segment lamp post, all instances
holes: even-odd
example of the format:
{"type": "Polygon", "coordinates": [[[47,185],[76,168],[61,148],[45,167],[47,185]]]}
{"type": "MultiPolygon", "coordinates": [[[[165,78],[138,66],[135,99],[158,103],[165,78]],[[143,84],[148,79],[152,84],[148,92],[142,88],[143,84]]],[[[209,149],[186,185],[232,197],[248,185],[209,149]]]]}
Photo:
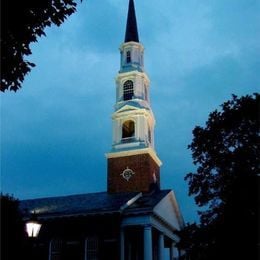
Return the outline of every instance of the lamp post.
{"type": "Polygon", "coordinates": [[[25,223],[25,226],[28,237],[28,250],[26,255],[26,259],[28,260],[32,260],[39,259],[39,256],[38,239],[37,239],[42,225],[41,225],[37,219],[35,212],[34,211],[31,215],[30,219],[25,223]]]}
{"type": "Polygon", "coordinates": [[[37,238],[42,225],[37,221],[37,218],[35,213],[33,213],[32,216],[28,222],[26,222],[26,231],[28,235],[28,237],[35,238],[37,238]]]}

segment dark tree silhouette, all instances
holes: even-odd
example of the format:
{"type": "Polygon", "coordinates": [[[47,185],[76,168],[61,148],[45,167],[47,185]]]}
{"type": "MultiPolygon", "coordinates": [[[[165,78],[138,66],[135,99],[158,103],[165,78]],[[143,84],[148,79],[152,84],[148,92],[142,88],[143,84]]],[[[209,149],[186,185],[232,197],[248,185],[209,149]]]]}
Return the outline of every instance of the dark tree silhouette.
{"type": "Polygon", "coordinates": [[[2,0],[1,5],[1,82],[0,90],[4,92],[6,90],[11,90],[16,91],[20,88],[26,74],[31,71],[31,68],[35,66],[35,64],[27,60],[27,56],[31,54],[30,43],[35,42],[39,36],[45,35],[44,31],[45,27],[50,26],[54,24],[58,26],[62,24],[70,15],[76,11],[76,0],[37,0],[33,1],[29,0],[18,1],[14,0],[2,0]]]}
{"type": "Polygon", "coordinates": [[[13,197],[8,195],[2,195],[1,193],[0,197],[1,223],[0,221],[1,237],[1,247],[0,249],[1,255],[0,259],[5,260],[12,260],[17,259],[18,254],[20,259],[23,259],[23,248],[26,235],[25,233],[24,226],[21,214],[19,210],[19,201],[13,197]]]}
{"type": "MultiPolygon", "coordinates": [[[[200,211],[200,225],[196,226],[188,226],[189,231],[190,246],[185,246],[198,255],[194,259],[256,259],[257,251],[259,248],[259,215],[260,195],[258,190],[259,186],[259,159],[260,155],[259,150],[260,139],[259,130],[259,110],[260,106],[259,93],[238,98],[233,94],[232,99],[221,105],[222,111],[215,111],[211,113],[205,127],[196,126],[193,132],[193,139],[189,147],[192,153],[194,163],[197,167],[197,171],[186,175],[185,180],[187,180],[189,185],[189,195],[193,195],[198,206],[204,207],[205,211],[200,211]]],[[[187,237],[187,229],[182,235],[187,237]]]]}

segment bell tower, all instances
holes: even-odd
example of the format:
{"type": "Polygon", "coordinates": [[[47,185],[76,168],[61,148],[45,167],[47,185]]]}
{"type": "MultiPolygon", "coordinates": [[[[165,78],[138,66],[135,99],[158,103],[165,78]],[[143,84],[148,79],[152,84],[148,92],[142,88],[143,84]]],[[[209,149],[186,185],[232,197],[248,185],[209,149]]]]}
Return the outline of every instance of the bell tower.
{"type": "Polygon", "coordinates": [[[146,192],[152,189],[160,189],[160,170],[161,162],[156,153],[154,147],[154,133],[155,119],[150,104],[150,99],[149,95],[150,89],[150,81],[144,70],[144,47],[139,41],[134,2],[133,0],[129,0],[128,15],[124,42],[120,47],[121,62],[119,72],[116,78],[116,101],[112,117],[113,127],[113,137],[112,148],[110,152],[106,154],[107,160],[107,188],[109,193],[118,192],[128,192],[133,191],[146,192]]]}

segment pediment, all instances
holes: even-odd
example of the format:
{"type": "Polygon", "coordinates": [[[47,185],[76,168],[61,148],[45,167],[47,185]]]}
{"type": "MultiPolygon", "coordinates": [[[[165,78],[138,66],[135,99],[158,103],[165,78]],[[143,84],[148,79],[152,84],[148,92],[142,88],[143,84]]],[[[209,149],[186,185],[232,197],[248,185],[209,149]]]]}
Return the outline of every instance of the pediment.
{"type": "Polygon", "coordinates": [[[179,230],[183,227],[184,223],[182,216],[173,191],[171,191],[154,207],[153,212],[156,216],[160,218],[163,222],[165,222],[169,225],[174,229],[179,230]]]}
{"type": "Polygon", "coordinates": [[[139,110],[140,108],[135,106],[129,105],[125,105],[123,106],[115,112],[118,113],[120,113],[133,110],[139,110]]]}

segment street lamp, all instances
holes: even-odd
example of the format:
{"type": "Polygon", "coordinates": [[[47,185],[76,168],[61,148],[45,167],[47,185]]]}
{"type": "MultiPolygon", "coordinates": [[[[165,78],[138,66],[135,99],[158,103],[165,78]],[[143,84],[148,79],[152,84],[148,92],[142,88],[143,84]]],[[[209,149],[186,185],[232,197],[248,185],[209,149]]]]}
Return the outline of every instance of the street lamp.
{"type": "Polygon", "coordinates": [[[42,225],[37,221],[37,218],[35,213],[33,213],[31,218],[30,219],[26,224],[26,231],[28,235],[28,237],[36,238],[38,235],[42,225]]]}

